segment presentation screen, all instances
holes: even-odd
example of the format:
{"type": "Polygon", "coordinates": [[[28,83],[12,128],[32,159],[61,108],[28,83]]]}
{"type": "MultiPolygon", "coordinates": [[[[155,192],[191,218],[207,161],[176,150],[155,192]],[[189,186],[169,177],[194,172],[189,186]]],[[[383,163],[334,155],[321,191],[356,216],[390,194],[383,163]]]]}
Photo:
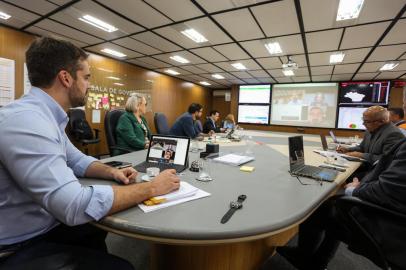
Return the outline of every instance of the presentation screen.
{"type": "Polygon", "coordinates": [[[363,112],[368,108],[352,107],[340,107],[339,110],[338,122],[337,127],[340,129],[360,129],[364,130],[366,128],[365,127],[362,122],[363,112]]]}
{"type": "Polygon", "coordinates": [[[339,105],[387,105],[389,96],[390,85],[390,81],[382,81],[380,82],[344,82],[340,83],[339,98],[339,105]]]}
{"type": "Polygon", "coordinates": [[[268,85],[241,85],[239,88],[239,103],[266,103],[264,104],[270,103],[270,99],[271,87],[268,83],[268,85]]]}
{"type": "Polygon", "coordinates": [[[268,124],[269,122],[269,107],[267,104],[266,106],[262,105],[239,105],[238,108],[238,123],[243,123],[264,124],[268,124]]]}
{"type": "Polygon", "coordinates": [[[273,86],[272,97],[272,101],[271,124],[278,125],[284,125],[310,127],[318,127],[335,128],[337,101],[338,87],[338,83],[304,83],[302,84],[277,84],[273,86]]]}

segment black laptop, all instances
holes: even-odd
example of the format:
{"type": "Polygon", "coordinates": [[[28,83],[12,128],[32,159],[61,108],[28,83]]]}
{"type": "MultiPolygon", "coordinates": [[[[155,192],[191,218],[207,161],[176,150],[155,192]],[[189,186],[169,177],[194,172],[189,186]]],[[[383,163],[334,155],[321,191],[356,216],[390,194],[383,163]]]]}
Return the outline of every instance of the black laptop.
{"type": "Polygon", "coordinates": [[[334,181],[337,175],[337,171],[318,167],[309,165],[305,165],[304,154],[303,140],[303,136],[294,136],[289,138],[289,153],[290,169],[290,173],[293,175],[307,177],[311,178],[330,182],[334,181]]]}
{"type": "Polygon", "coordinates": [[[188,155],[190,143],[190,138],[186,137],[175,136],[165,135],[152,135],[146,159],[147,160],[134,166],[137,171],[145,173],[147,168],[152,167],[158,167],[162,171],[166,169],[175,169],[178,173],[184,171],[188,166],[188,155]]]}

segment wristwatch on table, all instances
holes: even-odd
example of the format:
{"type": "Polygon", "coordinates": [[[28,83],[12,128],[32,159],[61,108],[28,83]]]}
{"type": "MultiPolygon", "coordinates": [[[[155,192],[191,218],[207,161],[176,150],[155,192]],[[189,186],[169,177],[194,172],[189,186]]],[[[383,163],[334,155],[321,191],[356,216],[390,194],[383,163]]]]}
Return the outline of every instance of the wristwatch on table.
{"type": "Polygon", "coordinates": [[[243,206],[242,202],[243,203],[247,196],[245,195],[240,195],[237,201],[234,201],[230,202],[230,208],[226,214],[222,217],[221,222],[223,224],[224,224],[231,218],[235,211],[242,208],[243,206]]]}

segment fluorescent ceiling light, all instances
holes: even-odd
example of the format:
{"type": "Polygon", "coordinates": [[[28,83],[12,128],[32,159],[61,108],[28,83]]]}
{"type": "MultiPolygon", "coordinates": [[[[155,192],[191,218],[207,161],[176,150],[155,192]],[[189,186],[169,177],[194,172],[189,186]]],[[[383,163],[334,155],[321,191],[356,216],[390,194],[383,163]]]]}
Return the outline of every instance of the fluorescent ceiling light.
{"type": "Polygon", "coordinates": [[[386,63],[378,70],[383,71],[393,70],[397,65],[398,67],[399,63],[400,62],[392,62],[390,63],[386,63]]]}
{"type": "Polygon", "coordinates": [[[122,80],[120,78],[112,76],[110,76],[106,77],[106,78],[114,80],[122,80]]]}
{"type": "Polygon", "coordinates": [[[339,53],[335,53],[330,55],[330,64],[341,63],[343,60],[345,56],[345,54],[340,52],[339,53]]]}
{"type": "Polygon", "coordinates": [[[105,48],[106,49],[102,49],[101,51],[108,54],[118,57],[122,58],[128,56],[122,53],[111,49],[105,48]]]}
{"type": "Polygon", "coordinates": [[[294,76],[295,75],[293,71],[294,70],[282,70],[283,74],[286,76],[294,76]]]}
{"type": "Polygon", "coordinates": [[[207,86],[211,85],[211,84],[205,81],[200,81],[202,82],[198,82],[201,84],[207,86]]]}
{"type": "Polygon", "coordinates": [[[209,41],[204,37],[204,36],[192,28],[181,31],[181,33],[186,36],[192,40],[197,43],[201,43],[209,41]]]}
{"type": "Polygon", "coordinates": [[[216,79],[224,79],[224,76],[223,76],[219,74],[212,74],[211,76],[215,78],[216,79]]]}
{"type": "Polygon", "coordinates": [[[239,70],[243,70],[248,69],[241,63],[235,63],[230,65],[234,66],[233,67],[239,70]]]}
{"type": "Polygon", "coordinates": [[[265,44],[265,46],[268,51],[271,55],[280,54],[282,53],[282,50],[279,43],[277,42],[272,42],[265,44]]]}
{"type": "Polygon", "coordinates": [[[8,14],[0,11],[0,19],[2,19],[6,20],[10,18],[12,16],[8,14]]]}
{"type": "Polygon", "coordinates": [[[112,84],[115,84],[113,85],[124,86],[124,84],[123,83],[119,83],[117,82],[112,84]]]}
{"type": "Polygon", "coordinates": [[[345,20],[354,19],[358,17],[362,8],[364,1],[365,0],[340,0],[339,4],[338,9],[336,20],[339,21],[345,20]]]}
{"type": "Polygon", "coordinates": [[[171,69],[168,69],[164,71],[167,73],[173,75],[179,75],[180,73],[171,69]]]}
{"type": "Polygon", "coordinates": [[[170,59],[171,59],[178,62],[185,64],[185,63],[189,63],[190,62],[186,59],[180,56],[176,55],[175,56],[171,56],[170,59]]]}
{"type": "Polygon", "coordinates": [[[110,33],[118,30],[119,29],[99,19],[89,15],[85,15],[80,18],[79,19],[79,20],[89,24],[98,28],[102,30],[110,33]]]}

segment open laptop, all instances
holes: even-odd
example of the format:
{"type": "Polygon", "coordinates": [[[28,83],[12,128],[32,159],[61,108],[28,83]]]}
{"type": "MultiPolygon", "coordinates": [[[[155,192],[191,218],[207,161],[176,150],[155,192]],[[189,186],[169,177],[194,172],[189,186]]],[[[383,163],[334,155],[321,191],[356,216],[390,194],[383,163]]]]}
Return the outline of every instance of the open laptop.
{"type": "Polygon", "coordinates": [[[341,140],[339,141],[331,129],[329,132],[329,133],[332,138],[334,143],[341,144],[352,144],[348,141],[350,140],[341,140]]]}
{"type": "Polygon", "coordinates": [[[332,170],[309,165],[305,165],[304,154],[303,140],[303,136],[294,136],[288,138],[289,142],[289,151],[290,173],[293,175],[302,176],[311,178],[319,180],[327,181],[331,182],[334,181],[337,175],[337,171],[332,170]]]}
{"type": "Polygon", "coordinates": [[[146,158],[146,161],[136,165],[134,167],[137,171],[145,173],[147,168],[152,167],[158,167],[161,171],[167,169],[175,169],[178,173],[184,171],[188,166],[188,155],[190,143],[190,138],[186,137],[175,136],[165,135],[152,135],[146,158]]]}

